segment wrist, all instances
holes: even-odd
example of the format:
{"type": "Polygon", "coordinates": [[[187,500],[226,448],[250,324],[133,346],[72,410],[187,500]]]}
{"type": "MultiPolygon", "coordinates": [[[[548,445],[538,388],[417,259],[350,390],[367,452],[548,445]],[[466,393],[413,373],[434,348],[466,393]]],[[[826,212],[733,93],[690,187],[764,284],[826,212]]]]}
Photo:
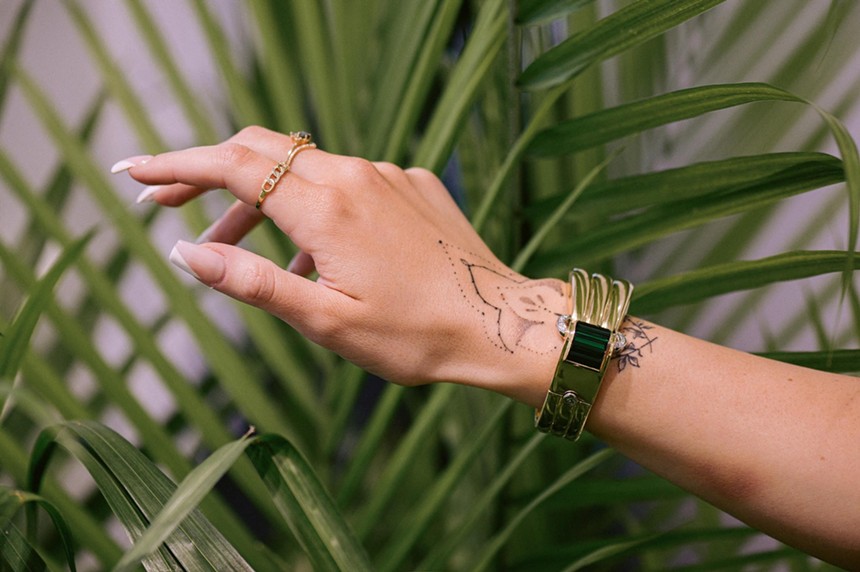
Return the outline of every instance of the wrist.
{"type": "Polygon", "coordinates": [[[500,295],[507,313],[500,322],[500,338],[506,341],[505,351],[491,357],[493,364],[487,371],[492,372],[491,379],[486,380],[487,388],[533,407],[540,407],[551,382],[563,341],[557,330],[557,318],[569,311],[569,287],[566,282],[555,279],[525,280],[514,287],[502,285],[500,295]]]}
{"type": "Polygon", "coordinates": [[[417,367],[424,375],[424,382],[444,381],[478,387],[496,392],[533,406],[539,405],[546,394],[563,341],[557,330],[558,317],[568,312],[570,303],[570,288],[566,281],[554,279],[533,280],[512,271],[490,255],[440,242],[448,263],[441,267],[452,270],[454,280],[444,283],[445,291],[440,290],[438,281],[431,294],[437,299],[447,300],[444,306],[438,306],[433,318],[425,322],[432,330],[425,338],[436,342],[425,347],[427,360],[417,367]]]}

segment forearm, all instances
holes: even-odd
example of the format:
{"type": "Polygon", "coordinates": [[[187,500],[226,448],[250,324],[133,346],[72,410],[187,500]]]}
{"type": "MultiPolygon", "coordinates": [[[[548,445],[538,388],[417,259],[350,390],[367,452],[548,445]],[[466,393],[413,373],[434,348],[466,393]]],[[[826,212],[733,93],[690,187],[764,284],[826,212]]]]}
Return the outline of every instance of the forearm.
{"type": "Polygon", "coordinates": [[[647,336],[631,340],[635,352],[614,359],[588,421],[587,429],[642,465],[770,535],[830,561],[856,567],[860,562],[860,489],[857,485],[860,467],[860,383],[853,378],[815,371],[761,358],[704,342],[630,317],[624,325],[647,336]]]}
{"type": "MultiPolygon", "coordinates": [[[[860,461],[860,380],[771,361],[699,340],[631,317],[621,325],[629,343],[614,356],[585,428],[638,463],[757,528],[811,554],[853,569],[860,567],[860,491],[857,485],[860,461]]],[[[475,334],[476,347],[468,353],[470,361],[479,365],[457,381],[495,390],[540,409],[546,395],[560,352],[560,337],[553,320],[546,318],[523,325],[512,319],[507,332],[501,327],[503,339],[520,340],[527,331],[532,349],[511,340],[505,353],[475,334]],[[553,348],[553,352],[535,352],[536,347],[553,348]]],[[[524,282],[517,299],[553,301],[549,313],[562,314],[569,310],[562,297],[547,294],[561,289],[557,281],[524,282]]],[[[526,309],[499,305],[503,313],[526,315],[526,309]]],[[[484,319],[494,332],[497,322],[484,319]]]]}

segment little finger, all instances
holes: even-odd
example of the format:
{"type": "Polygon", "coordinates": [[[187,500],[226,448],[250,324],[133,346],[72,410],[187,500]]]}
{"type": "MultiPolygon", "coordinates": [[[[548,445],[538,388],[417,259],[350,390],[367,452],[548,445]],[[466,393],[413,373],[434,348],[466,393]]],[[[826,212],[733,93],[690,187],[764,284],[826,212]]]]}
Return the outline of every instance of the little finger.
{"type": "Polygon", "coordinates": [[[140,204],[150,202],[155,202],[163,206],[179,206],[208,190],[179,183],[171,185],[150,185],[144,188],[135,199],[136,204],[140,204]]]}
{"type": "Polygon", "coordinates": [[[287,271],[298,275],[307,277],[309,275],[315,270],[315,263],[312,257],[304,251],[300,251],[290,261],[286,268],[287,271]]]}

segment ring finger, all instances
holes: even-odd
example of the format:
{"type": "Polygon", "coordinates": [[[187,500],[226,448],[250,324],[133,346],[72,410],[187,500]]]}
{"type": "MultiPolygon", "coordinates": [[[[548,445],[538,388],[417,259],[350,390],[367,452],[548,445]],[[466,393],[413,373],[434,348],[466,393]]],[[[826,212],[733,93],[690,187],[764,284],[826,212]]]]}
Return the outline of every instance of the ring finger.
{"type": "Polygon", "coordinates": [[[197,238],[197,243],[214,242],[236,245],[265,218],[256,208],[237,200],[197,238]]]}

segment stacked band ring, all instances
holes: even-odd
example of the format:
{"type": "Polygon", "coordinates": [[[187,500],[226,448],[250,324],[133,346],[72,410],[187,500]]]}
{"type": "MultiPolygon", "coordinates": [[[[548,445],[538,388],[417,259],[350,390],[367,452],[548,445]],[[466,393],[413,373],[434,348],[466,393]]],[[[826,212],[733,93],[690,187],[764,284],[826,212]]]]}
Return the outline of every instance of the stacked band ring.
{"type": "Polygon", "coordinates": [[[289,133],[293,144],[284,160],[276,164],[263,183],[255,207],[259,210],[267,196],[272,192],[279,181],[290,169],[291,165],[297,154],[304,150],[316,148],[316,144],[312,142],[312,137],[310,133],[303,131],[289,133]]]}

